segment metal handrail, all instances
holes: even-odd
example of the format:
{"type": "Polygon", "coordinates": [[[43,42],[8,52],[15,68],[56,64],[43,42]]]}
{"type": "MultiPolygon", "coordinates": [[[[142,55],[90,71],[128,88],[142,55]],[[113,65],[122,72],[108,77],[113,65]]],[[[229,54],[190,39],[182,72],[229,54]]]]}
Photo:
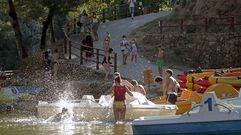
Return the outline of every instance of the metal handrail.
{"type": "Polygon", "coordinates": [[[222,104],[216,104],[213,106],[219,106],[223,107],[229,111],[228,114],[232,113],[231,112],[231,109],[228,107],[222,104]]]}
{"type": "MultiPolygon", "coordinates": [[[[96,62],[96,69],[99,69],[99,64],[102,62],[99,60],[99,56],[106,56],[103,54],[98,53],[101,52],[99,51],[106,52],[102,49],[97,48],[93,47],[90,47],[74,41],[70,39],[69,35],[69,31],[72,29],[75,24],[74,20],[66,24],[65,25],[63,29],[64,34],[66,39],[65,38],[66,43],[65,41],[65,47],[68,41],[69,45],[69,59],[71,59],[71,54],[73,54],[77,56],[78,58],[78,55],[73,53],[72,51],[71,53],[71,47],[72,47],[80,51],[80,64],[83,64],[83,52],[89,52],[86,50],[87,51],[82,50],[83,47],[88,48],[92,48],[93,50],[97,50],[97,51],[95,54],[93,51],[93,54],[99,55],[95,58],[97,58],[97,60],[93,62],[96,62]],[[73,43],[81,46],[79,47],[81,48],[75,47],[77,46],[73,46],[70,44],[74,44],[73,43]]],[[[114,72],[118,71],[117,70],[117,53],[112,54],[115,55],[110,57],[114,59],[114,72]]],[[[110,66],[112,66],[111,64],[110,66]]]]}
{"type": "Polygon", "coordinates": [[[190,116],[190,111],[191,111],[196,108],[198,107],[202,107],[204,106],[200,104],[198,105],[197,105],[191,108],[187,113],[188,116],[190,116]]]}

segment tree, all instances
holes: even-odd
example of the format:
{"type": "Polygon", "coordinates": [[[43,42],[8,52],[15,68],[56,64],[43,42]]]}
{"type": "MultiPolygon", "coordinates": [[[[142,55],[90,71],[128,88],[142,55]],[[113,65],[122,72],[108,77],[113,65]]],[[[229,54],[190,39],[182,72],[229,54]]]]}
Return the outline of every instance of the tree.
{"type": "Polygon", "coordinates": [[[51,24],[55,15],[62,14],[67,14],[68,11],[78,7],[79,5],[84,3],[85,2],[87,1],[83,0],[79,0],[77,1],[73,0],[69,1],[65,0],[43,0],[43,5],[48,8],[48,14],[46,18],[43,22],[42,34],[41,38],[40,49],[45,49],[46,45],[46,33],[48,28],[51,24]]]}
{"type": "Polygon", "coordinates": [[[9,15],[12,19],[12,26],[14,30],[16,39],[16,46],[19,57],[22,61],[23,58],[26,58],[28,55],[26,51],[23,46],[22,41],[22,35],[20,29],[19,23],[18,22],[18,18],[15,8],[14,4],[12,0],[8,0],[9,8],[9,15]]]}

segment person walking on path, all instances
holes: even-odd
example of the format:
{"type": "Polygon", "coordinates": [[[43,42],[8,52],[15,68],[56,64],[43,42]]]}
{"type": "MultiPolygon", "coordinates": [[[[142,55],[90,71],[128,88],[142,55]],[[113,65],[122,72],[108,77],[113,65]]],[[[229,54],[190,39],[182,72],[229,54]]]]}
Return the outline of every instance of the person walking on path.
{"type": "Polygon", "coordinates": [[[93,40],[91,35],[90,34],[89,32],[85,39],[82,40],[82,44],[84,45],[83,50],[85,50],[86,54],[85,52],[87,59],[90,59],[93,55],[94,50],[93,49],[93,40]]]}
{"type": "Polygon", "coordinates": [[[58,76],[57,75],[57,74],[59,67],[59,62],[60,56],[58,50],[59,49],[55,49],[52,57],[53,65],[53,72],[52,72],[54,77],[58,76]]]}
{"type": "Polygon", "coordinates": [[[120,47],[122,55],[122,58],[123,64],[127,64],[127,59],[130,51],[129,50],[129,43],[126,36],[124,34],[122,37],[122,41],[120,43],[120,47]]]}
{"type": "Polygon", "coordinates": [[[111,72],[110,65],[112,64],[110,60],[112,58],[110,56],[113,51],[112,47],[111,49],[110,47],[108,52],[105,52],[105,55],[103,59],[102,64],[104,68],[105,72],[105,76],[104,80],[109,80],[110,70],[111,72]]]}
{"type": "Polygon", "coordinates": [[[100,23],[99,18],[98,19],[95,12],[93,12],[92,23],[92,29],[93,35],[95,39],[95,41],[98,41],[99,39],[98,32],[98,28],[100,23]]]}
{"type": "Polygon", "coordinates": [[[110,35],[107,31],[105,38],[104,37],[103,48],[105,52],[108,52],[110,46],[110,42],[111,38],[110,40],[110,35]]]}
{"type": "Polygon", "coordinates": [[[137,51],[137,44],[134,38],[131,42],[131,50],[130,48],[131,52],[130,50],[131,57],[131,61],[136,63],[137,61],[137,56],[138,52],[137,51]]]}
{"type": "Polygon", "coordinates": [[[83,32],[84,32],[84,29],[86,21],[87,16],[88,16],[85,10],[83,10],[83,11],[79,16],[79,22],[76,24],[80,27],[80,31],[83,32]]]}
{"type": "Polygon", "coordinates": [[[51,64],[52,56],[51,49],[47,49],[44,53],[43,51],[43,58],[45,70],[48,71],[51,69],[51,64]]]}
{"type": "Polygon", "coordinates": [[[129,11],[131,15],[132,21],[134,18],[135,4],[136,0],[128,0],[129,6],[129,11]]]}
{"type": "Polygon", "coordinates": [[[115,85],[112,86],[110,90],[111,90],[111,93],[113,97],[114,95],[113,110],[116,123],[117,121],[121,121],[125,119],[126,110],[125,97],[125,96],[127,92],[130,96],[134,96],[133,95],[127,87],[122,84],[121,83],[121,79],[120,77],[116,77],[114,81],[115,85]]]}
{"type": "Polygon", "coordinates": [[[164,75],[163,74],[164,59],[164,49],[160,48],[158,48],[158,54],[156,55],[157,57],[156,63],[158,67],[158,71],[160,76],[164,75]]]}

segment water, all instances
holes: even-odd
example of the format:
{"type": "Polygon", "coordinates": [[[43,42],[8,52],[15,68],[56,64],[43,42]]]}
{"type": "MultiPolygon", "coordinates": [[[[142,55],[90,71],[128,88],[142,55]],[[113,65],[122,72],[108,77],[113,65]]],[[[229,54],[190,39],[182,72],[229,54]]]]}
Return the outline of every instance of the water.
{"type": "Polygon", "coordinates": [[[94,121],[88,122],[74,122],[70,121],[66,122],[60,122],[56,123],[52,122],[53,123],[44,121],[46,120],[41,120],[37,118],[34,116],[26,116],[14,115],[8,116],[4,115],[0,115],[0,135],[102,135],[100,134],[109,135],[128,135],[132,134],[131,127],[131,123],[129,122],[125,122],[116,124],[109,122],[94,121]]]}

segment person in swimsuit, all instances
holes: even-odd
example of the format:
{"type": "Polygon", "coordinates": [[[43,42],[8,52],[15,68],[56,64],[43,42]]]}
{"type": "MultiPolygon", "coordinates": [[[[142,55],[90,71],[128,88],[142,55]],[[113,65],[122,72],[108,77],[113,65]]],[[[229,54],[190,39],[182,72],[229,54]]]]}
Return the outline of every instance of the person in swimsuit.
{"type": "Polygon", "coordinates": [[[131,57],[131,61],[136,63],[137,61],[137,53],[138,55],[137,47],[137,43],[135,39],[134,38],[131,42],[131,52],[130,50],[131,57]]]}
{"type": "Polygon", "coordinates": [[[104,37],[103,47],[105,52],[108,52],[110,45],[110,35],[107,31],[105,38],[104,37]]]}
{"type": "MultiPolygon", "coordinates": [[[[121,78],[121,84],[125,85],[129,90],[130,88],[130,90],[134,88],[134,87],[128,80],[124,79],[122,79],[120,73],[119,72],[115,72],[114,74],[114,78],[119,77],[121,78]]],[[[113,80],[113,86],[115,84],[113,80]]]]}
{"type": "Polygon", "coordinates": [[[164,82],[163,83],[163,93],[165,98],[166,96],[167,101],[170,103],[175,104],[177,96],[178,90],[180,89],[180,85],[177,81],[172,75],[173,75],[173,71],[171,69],[167,69],[166,72],[166,77],[164,82]],[[175,96],[175,99],[172,97],[175,96]],[[171,99],[172,98],[174,99],[171,99]]]}
{"type": "Polygon", "coordinates": [[[132,91],[138,92],[144,95],[145,97],[146,95],[146,91],[144,87],[142,86],[144,85],[140,85],[136,80],[132,80],[131,83],[134,87],[133,87],[132,91]]]}
{"type": "Polygon", "coordinates": [[[164,49],[160,48],[158,48],[158,51],[156,63],[158,67],[159,74],[161,77],[163,73],[164,59],[164,49]]]}
{"type": "Polygon", "coordinates": [[[99,39],[98,32],[97,33],[100,22],[98,17],[97,17],[95,12],[93,12],[92,23],[92,29],[95,40],[96,41],[100,40],[99,39]]]}
{"type": "Polygon", "coordinates": [[[104,68],[105,72],[105,76],[104,80],[108,80],[109,78],[110,70],[110,66],[112,63],[110,61],[111,57],[110,56],[113,51],[112,47],[111,49],[110,47],[108,52],[105,52],[105,55],[103,59],[102,64],[104,68]]]}
{"type": "Polygon", "coordinates": [[[67,108],[63,107],[61,112],[55,115],[52,121],[53,122],[59,122],[66,119],[70,117],[70,115],[67,108]]]}
{"type": "Polygon", "coordinates": [[[118,77],[116,77],[114,81],[115,85],[112,86],[110,90],[111,90],[111,93],[113,97],[114,95],[113,109],[115,120],[116,121],[120,121],[125,119],[126,108],[125,99],[125,95],[127,92],[130,96],[134,96],[133,95],[130,91],[125,85],[121,84],[121,79],[118,75],[118,77]]]}

